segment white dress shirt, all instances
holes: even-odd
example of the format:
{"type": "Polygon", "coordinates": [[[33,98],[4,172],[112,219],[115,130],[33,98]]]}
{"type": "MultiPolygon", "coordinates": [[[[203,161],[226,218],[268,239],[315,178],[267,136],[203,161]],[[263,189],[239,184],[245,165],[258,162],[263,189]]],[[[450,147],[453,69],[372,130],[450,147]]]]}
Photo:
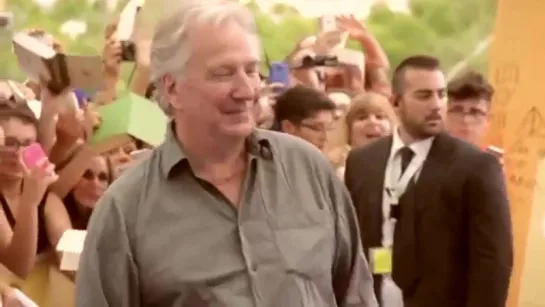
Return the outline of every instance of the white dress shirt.
{"type": "MultiPolygon", "coordinates": [[[[401,175],[401,156],[398,150],[406,146],[399,134],[399,130],[395,129],[391,148],[385,171],[385,174],[391,174],[391,176],[385,176],[382,203],[383,214],[382,239],[382,246],[391,248],[393,243],[393,237],[395,224],[390,219],[390,202],[385,188],[392,186],[394,182],[385,182],[390,178],[399,178],[401,175]]],[[[392,279],[390,275],[384,275],[383,282],[381,289],[382,303],[382,307],[403,307],[403,301],[401,291],[392,279]]],[[[426,139],[420,140],[412,143],[408,146],[413,151],[415,155],[412,159],[419,157],[424,161],[427,157],[434,138],[431,137],[426,139]]],[[[419,169],[415,175],[415,181],[420,174],[421,169],[419,169]]]]}

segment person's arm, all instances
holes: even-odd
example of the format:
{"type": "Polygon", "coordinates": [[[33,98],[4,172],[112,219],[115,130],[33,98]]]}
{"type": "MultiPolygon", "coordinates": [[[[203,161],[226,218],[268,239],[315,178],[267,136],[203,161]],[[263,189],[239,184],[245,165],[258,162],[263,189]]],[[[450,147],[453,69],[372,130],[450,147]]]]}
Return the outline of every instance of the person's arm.
{"type": "Polygon", "coordinates": [[[12,272],[22,279],[26,279],[35,263],[38,238],[38,205],[41,199],[36,199],[32,200],[26,197],[20,199],[20,203],[18,209],[15,215],[16,225],[12,230],[5,216],[5,212],[0,209],[0,262],[12,272]]]}
{"type": "Polygon", "coordinates": [[[103,90],[97,92],[93,98],[93,102],[99,105],[103,105],[112,103],[115,101],[117,88],[117,83],[120,75],[122,59],[122,44],[115,38],[116,36],[118,21],[116,20],[107,25],[104,32],[105,43],[103,47],[102,57],[103,59],[104,84],[105,86],[103,90]]]}
{"type": "Polygon", "coordinates": [[[63,202],[57,195],[53,193],[49,193],[46,201],[44,210],[45,220],[45,226],[49,242],[53,248],[55,248],[63,234],[67,230],[72,229],[72,225],[67,211],[63,202]]]}
{"type": "Polygon", "coordinates": [[[56,141],[56,119],[58,114],[55,110],[45,109],[43,108],[39,119],[38,130],[40,143],[47,154],[51,154],[50,153],[56,141]]]}
{"type": "Polygon", "coordinates": [[[509,283],[513,262],[513,246],[512,229],[509,205],[502,168],[494,156],[484,153],[479,155],[477,163],[471,169],[479,172],[471,172],[467,183],[466,204],[469,215],[469,265],[467,307],[504,307],[507,299],[509,283]]]}
{"type": "Polygon", "coordinates": [[[373,279],[363,252],[359,230],[355,213],[349,194],[341,181],[332,173],[330,180],[330,193],[333,205],[336,212],[336,256],[333,268],[333,286],[338,307],[374,307],[378,305],[373,286],[373,279]]]}
{"type": "Polygon", "coordinates": [[[104,78],[105,82],[104,81],[105,86],[103,90],[98,91],[94,97],[93,96],[92,102],[98,105],[104,105],[109,104],[114,102],[116,98],[116,93],[118,78],[118,76],[109,74],[110,73],[105,72],[104,78]]]}
{"type": "Polygon", "coordinates": [[[132,81],[131,88],[132,92],[145,98],[146,91],[150,82],[150,64],[151,40],[143,39],[137,39],[135,43],[136,47],[136,59],[134,77],[132,81]]]}
{"type": "Polygon", "coordinates": [[[83,251],[80,260],[76,280],[76,307],[137,307],[141,306],[140,297],[138,271],[131,250],[126,221],[118,203],[111,194],[105,194],[96,206],[88,228],[83,251]]]}
{"type": "Polygon", "coordinates": [[[359,42],[365,51],[365,88],[380,93],[388,94],[389,88],[388,71],[390,67],[390,63],[386,53],[371,31],[361,22],[353,16],[342,16],[337,18],[337,23],[341,30],[347,31],[350,35],[350,38],[359,42]]]}

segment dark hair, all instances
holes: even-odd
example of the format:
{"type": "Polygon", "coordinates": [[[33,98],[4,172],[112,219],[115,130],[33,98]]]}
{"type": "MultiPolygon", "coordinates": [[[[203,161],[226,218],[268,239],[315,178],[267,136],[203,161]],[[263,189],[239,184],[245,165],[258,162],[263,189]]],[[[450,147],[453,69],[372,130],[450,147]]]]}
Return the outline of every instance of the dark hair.
{"type": "MultiPolygon", "coordinates": [[[[89,210],[83,214],[78,210],[78,203],[74,195],[74,188],[73,186],[69,192],[62,201],[66,209],[71,222],[74,229],[81,230],[86,230],[93,210],[89,210]]],[[[106,162],[108,170],[107,175],[108,173],[108,186],[110,186],[113,181],[113,167],[110,160],[106,157],[102,156],[96,156],[103,158],[106,162]]]]}
{"type": "Polygon", "coordinates": [[[448,83],[447,92],[449,100],[459,100],[472,99],[474,98],[479,99],[483,99],[488,102],[491,101],[494,94],[494,90],[492,86],[486,79],[483,75],[477,72],[473,71],[468,71],[448,83]]]}
{"type": "Polygon", "coordinates": [[[153,83],[149,83],[146,89],[145,95],[144,95],[146,99],[152,100],[154,96],[154,93],[156,89],[156,85],[153,83]]]}
{"type": "Polygon", "coordinates": [[[275,116],[275,120],[279,123],[286,120],[296,124],[307,118],[314,116],[317,112],[324,111],[334,111],[336,107],[335,103],[325,94],[313,88],[301,85],[298,85],[289,89],[277,98],[274,110],[275,116]]]}
{"type": "Polygon", "coordinates": [[[394,95],[402,95],[404,90],[405,80],[405,74],[406,70],[410,69],[435,70],[440,69],[440,60],[432,56],[424,55],[415,55],[407,58],[402,61],[395,69],[393,73],[392,82],[392,90],[394,95]]]}

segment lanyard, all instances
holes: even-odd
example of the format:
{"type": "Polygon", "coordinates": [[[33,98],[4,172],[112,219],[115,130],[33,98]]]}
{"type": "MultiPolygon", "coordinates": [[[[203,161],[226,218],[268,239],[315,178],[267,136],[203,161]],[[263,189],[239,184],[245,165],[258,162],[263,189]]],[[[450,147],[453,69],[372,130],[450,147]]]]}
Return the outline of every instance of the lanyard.
{"type": "Polygon", "coordinates": [[[399,164],[393,165],[392,170],[385,175],[387,176],[386,181],[390,185],[386,187],[386,191],[391,205],[398,205],[399,199],[405,191],[410,181],[422,167],[425,160],[425,158],[417,155],[411,161],[404,172],[398,180],[394,181],[392,177],[392,172],[394,167],[398,167],[399,164]]]}

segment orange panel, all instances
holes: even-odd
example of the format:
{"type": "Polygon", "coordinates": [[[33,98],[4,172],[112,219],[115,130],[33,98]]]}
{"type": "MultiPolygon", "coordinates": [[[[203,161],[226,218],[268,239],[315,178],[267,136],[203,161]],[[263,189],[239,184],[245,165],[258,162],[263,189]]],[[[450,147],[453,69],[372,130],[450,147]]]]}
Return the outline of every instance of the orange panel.
{"type": "Polygon", "coordinates": [[[515,262],[510,291],[508,307],[532,307],[545,306],[545,266],[537,263],[538,259],[542,262],[545,257],[545,238],[543,232],[543,220],[545,209],[543,184],[545,183],[544,173],[545,139],[545,121],[543,115],[545,111],[545,81],[543,77],[545,72],[545,41],[542,36],[545,31],[545,1],[533,0],[499,0],[498,12],[491,54],[490,79],[496,89],[496,93],[493,104],[490,132],[485,142],[505,149],[505,167],[514,229],[515,251],[515,262]]]}

